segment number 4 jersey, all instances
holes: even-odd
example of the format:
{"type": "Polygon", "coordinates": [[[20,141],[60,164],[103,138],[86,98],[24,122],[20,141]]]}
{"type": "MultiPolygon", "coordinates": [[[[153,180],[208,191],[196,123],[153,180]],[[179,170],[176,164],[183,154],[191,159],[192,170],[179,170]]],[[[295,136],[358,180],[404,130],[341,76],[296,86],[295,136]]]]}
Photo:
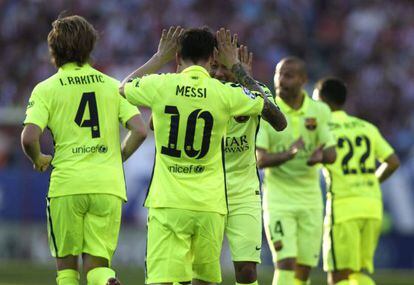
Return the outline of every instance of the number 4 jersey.
{"type": "Polygon", "coordinates": [[[329,127],[336,137],[337,141],[337,158],[334,164],[325,166],[324,173],[328,186],[328,198],[327,215],[333,215],[334,219],[332,222],[337,223],[356,218],[373,218],[380,219],[382,216],[382,198],[378,179],[375,175],[376,164],[377,160],[383,161],[389,157],[394,151],[383,137],[375,126],[361,119],[347,115],[344,111],[336,111],[332,113],[332,119],[329,127]]]}
{"type": "Polygon", "coordinates": [[[226,130],[227,123],[231,117],[239,115],[253,116],[260,114],[263,108],[263,100],[243,88],[226,85],[215,79],[211,78],[206,70],[199,66],[191,66],[179,74],[171,74],[151,75],[135,79],[125,85],[125,96],[133,105],[147,106],[151,108],[155,133],[156,155],[153,175],[145,205],[147,207],[161,207],[178,208],[191,210],[227,213],[226,202],[223,142],[226,130]]]}
{"type": "Polygon", "coordinates": [[[88,64],[80,66],[74,63],[69,63],[62,66],[55,75],[40,83],[35,87],[30,98],[26,113],[25,124],[32,123],[43,129],[48,126],[53,136],[55,147],[55,153],[52,163],[53,167],[48,196],[54,197],[77,194],[96,193],[113,194],[126,200],[125,185],[120,148],[119,122],[125,125],[128,120],[139,113],[137,109],[120,96],[118,91],[119,85],[118,81],[94,69],[88,64]]]}

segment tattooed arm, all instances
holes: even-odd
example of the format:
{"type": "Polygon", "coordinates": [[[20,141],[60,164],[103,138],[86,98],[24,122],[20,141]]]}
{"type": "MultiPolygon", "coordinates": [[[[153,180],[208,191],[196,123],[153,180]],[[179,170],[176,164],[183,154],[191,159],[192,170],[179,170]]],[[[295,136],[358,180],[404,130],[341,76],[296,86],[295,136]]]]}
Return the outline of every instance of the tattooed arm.
{"type": "Polygon", "coordinates": [[[287,124],[286,119],[284,115],[280,110],[278,106],[273,103],[267,98],[266,94],[260,85],[250,76],[246,72],[240,62],[234,64],[231,69],[235,77],[237,78],[238,82],[247,88],[252,91],[258,91],[263,99],[264,101],[264,105],[263,109],[262,114],[263,119],[269,122],[275,130],[280,131],[286,128],[287,124]]]}
{"type": "Polygon", "coordinates": [[[215,55],[219,61],[231,70],[238,82],[250,90],[259,92],[264,101],[264,106],[262,112],[262,116],[264,120],[268,121],[275,130],[280,131],[286,128],[287,122],[285,117],[278,107],[268,99],[263,89],[246,71],[243,67],[238,57],[237,38],[237,34],[235,34],[232,39],[230,31],[222,28],[217,32],[217,38],[218,48],[215,53],[215,55]]]}

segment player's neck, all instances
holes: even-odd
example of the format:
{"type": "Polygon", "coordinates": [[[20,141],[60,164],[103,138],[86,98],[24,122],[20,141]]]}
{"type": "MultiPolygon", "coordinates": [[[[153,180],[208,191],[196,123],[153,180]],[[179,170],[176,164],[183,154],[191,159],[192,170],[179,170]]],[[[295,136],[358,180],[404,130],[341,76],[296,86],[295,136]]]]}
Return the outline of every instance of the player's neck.
{"type": "Polygon", "coordinates": [[[185,69],[187,68],[195,65],[200,66],[204,68],[210,73],[211,63],[210,61],[201,61],[201,60],[195,63],[194,62],[189,60],[187,61],[181,60],[181,61],[177,69],[180,72],[185,69]]]}
{"type": "Polygon", "coordinates": [[[304,94],[301,92],[297,94],[292,96],[292,95],[285,96],[279,95],[284,102],[291,108],[295,110],[297,110],[301,108],[303,104],[304,100],[304,94]]]}

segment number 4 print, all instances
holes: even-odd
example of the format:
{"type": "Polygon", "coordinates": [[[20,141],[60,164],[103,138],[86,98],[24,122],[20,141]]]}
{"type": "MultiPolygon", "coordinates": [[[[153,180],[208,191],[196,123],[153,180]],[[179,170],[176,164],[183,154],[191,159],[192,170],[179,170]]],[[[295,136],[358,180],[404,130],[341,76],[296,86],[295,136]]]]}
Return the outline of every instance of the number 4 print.
{"type": "Polygon", "coordinates": [[[92,138],[99,138],[100,136],[99,122],[97,106],[95,94],[94,92],[87,92],[82,94],[82,96],[76,115],[74,122],[80,127],[87,127],[91,128],[91,134],[92,138]],[[90,118],[86,120],[83,119],[86,108],[86,105],[88,105],[89,113],[90,118]]]}

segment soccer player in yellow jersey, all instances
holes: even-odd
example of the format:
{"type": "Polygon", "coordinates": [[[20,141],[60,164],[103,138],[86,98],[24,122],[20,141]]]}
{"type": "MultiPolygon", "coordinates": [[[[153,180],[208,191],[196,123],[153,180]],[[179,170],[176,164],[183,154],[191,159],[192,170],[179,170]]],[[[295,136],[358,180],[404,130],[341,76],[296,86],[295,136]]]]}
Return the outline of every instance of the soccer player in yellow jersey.
{"type": "Polygon", "coordinates": [[[96,42],[97,34],[93,26],[80,16],[69,16],[55,20],[48,36],[48,43],[52,61],[58,69],[57,73],[37,85],[32,92],[27,109],[21,140],[24,152],[33,163],[35,169],[44,172],[52,163],[53,169],[51,174],[47,205],[49,242],[52,255],[57,259],[57,285],[79,285],[78,258],[82,255],[84,271],[89,285],[120,284],[110,266],[113,254],[116,249],[121,218],[121,205],[127,199],[122,164],[139,146],[146,137],[146,128],[137,109],[120,96],[118,90],[119,82],[93,68],[89,64],[90,54],[96,42]],[[45,127],[50,129],[54,139],[55,147],[54,156],[42,154],[39,139],[45,127]],[[120,123],[130,130],[121,147],[118,128],[120,123]]]}
{"type": "MultiPolygon", "coordinates": [[[[160,42],[159,49],[178,38],[176,57],[180,73],[150,75],[135,79],[136,74],[141,74],[143,67],[132,73],[119,89],[133,105],[151,107],[156,145],[156,155],[153,175],[145,205],[149,208],[146,268],[146,284],[169,284],[191,280],[195,284],[213,284],[221,281],[220,264],[219,260],[227,210],[223,145],[227,122],[231,117],[240,115],[255,116],[260,114],[278,129],[282,129],[287,125],[283,115],[275,105],[269,101],[263,92],[257,97],[248,90],[223,84],[209,75],[210,66],[214,58],[216,39],[212,33],[205,29],[190,29],[180,33],[179,29],[171,28],[168,32],[164,30],[160,42]]],[[[223,64],[232,69],[238,80],[252,89],[263,91],[251,77],[247,75],[238,59],[236,37],[232,38],[230,32],[223,29],[218,34],[217,40],[218,56],[223,64]]],[[[148,69],[156,70],[167,62],[175,55],[174,43],[170,51],[164,56],[159,50],[144,66],[148,69]]]]}
{"type": "MultiPolygon", "coordinates": [[[[260,261],[261,246],[262,240],[262,215],[259,178],[256,165],[255,142],[260,123],[260,116],[244,116],[230,118],[227,127],[227,131],[225,141],[225,158],[226,176],[227,196],[229,212],[226,219],[225,230],[225,234],[229,243],[231,255],[234,264],[236,284],[257,284],[257,265],[260,261]]],[[[217,62],[212,66],[211,73],[212,76],[230,85],[236,85],[237,80],[229,69],[217,62]]],[[[240,60],[250,74],[252,69],[252,60],[253,54],[248,52],[247,46],[240,46],[240,60]]],[[[271,91],[264,85],[260,83],[269,99],[273,101],[271,91]]]]}
{"type": "Polygon", "coordinates": [[[372,273],[374,268],[373,263],[374,255],[381,229],[382,213],[382,203],[380,183],[387,179],[399,166],[399,160],[393,149],[383,137],[375,126],[364,120],[348,115],[343,109],[347,95],[347,88],[341,80],[334,78],[324,78],[315,85],[314,96],[327,103],[333,112],[330,127],[337,140],[337,160],[334,164],[325,166],[324,171],[328,189],[323,246],[324,268],[328,273],[329,284],[348,285],[348,284],[371,285],[376,283],[368,275],[362,274],[361,269],[372,273]]]}
{"type": "Polygon", "coordinates": [[[304,62],[296,57],[283,58],[277,65],[274,78],[276,93],[276,102],[287,117],[288,126],[283,132],[273,132],[265,122],[261,125],[256,143],[258,167],[265,168],[264,186],[263,190],[264,224],[266,234],[276,267],[273,284],[281,285],[308,284],[310,271],[318,262],[322,238],[323,214],[323,208],[319,180],[319,165],[333,163],[336,157],[335,150],[335,141],[328,127],[331,113],[328,107],[323,103],[312,100],[303,90],[307,77],[304,62]]]}

